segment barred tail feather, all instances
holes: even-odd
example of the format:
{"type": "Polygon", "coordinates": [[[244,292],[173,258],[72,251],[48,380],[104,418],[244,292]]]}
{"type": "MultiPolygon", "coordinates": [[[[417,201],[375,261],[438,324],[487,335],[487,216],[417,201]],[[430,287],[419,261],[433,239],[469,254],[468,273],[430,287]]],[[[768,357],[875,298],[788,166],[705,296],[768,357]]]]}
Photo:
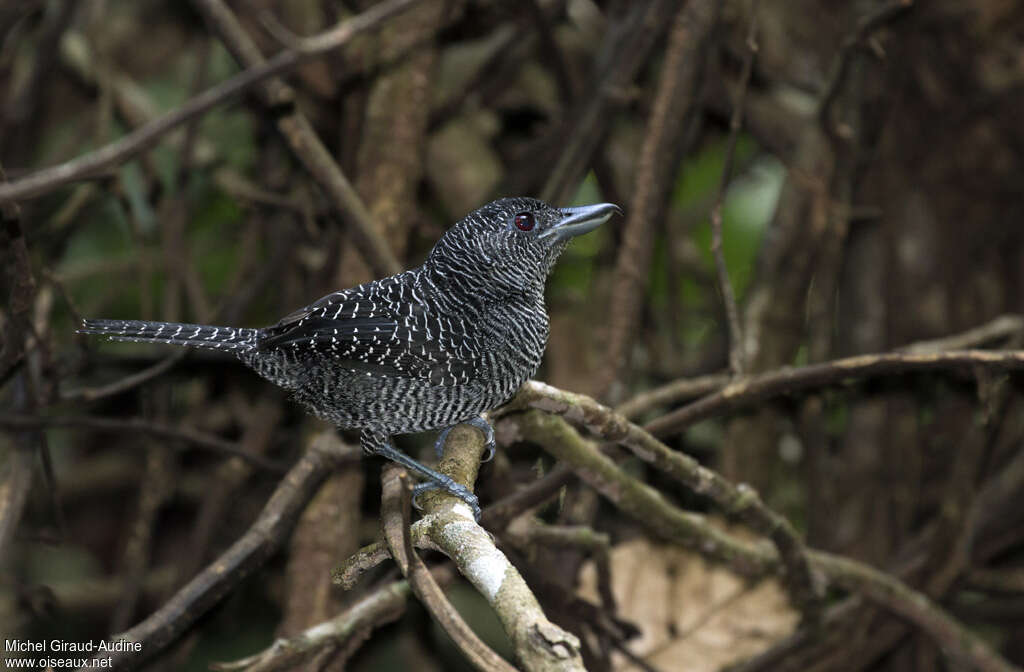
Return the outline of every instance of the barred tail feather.
{"type": "Polygon", "coordinates": [[[257,329],[247,328],[221,327],[206,325],[126,320],[85,319],[77,333],[102,335],[118,341],[147,342],[159,342],[176,345],[235,351],[245,350],[255,345],[257,338],[257,329]]]}

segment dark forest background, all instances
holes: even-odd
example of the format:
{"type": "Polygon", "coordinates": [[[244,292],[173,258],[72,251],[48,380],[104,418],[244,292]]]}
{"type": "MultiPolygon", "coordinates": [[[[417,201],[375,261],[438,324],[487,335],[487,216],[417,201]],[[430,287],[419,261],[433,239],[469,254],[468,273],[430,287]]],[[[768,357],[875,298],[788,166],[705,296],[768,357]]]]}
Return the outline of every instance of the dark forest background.
{"type": "MultiPolygon", "coordinates": [[[[389,558],[344,591],[331,573],[380,535],[382,468],[230,357],[76,336],[81,316],[256,326],[269,324],[324,294],[419,264],[446,227],[498,195],[534,195],[556,205],[614,201],[626,214],[570,245],[549,281],[551,337],[538,379],[575,396],[554,416],[539,387],[501,414],[498,457],[481,467],[475,489],[488,512],[484,523],[553,622],[581,639],[573,662],[539,668],[479,594],[436,553],[423,552],[448,597],[489,646],[523,669],[772,670],[1017,670],[1024,662],[1024,407],[1024,226],[1024,5],[1013,0],[522,0],[421,0],[335,47],[286,62],[277,73],[228,96],[224,82],[276,55],[314,49],[306,38],[384,4],[365,0],[17,0],[0,3],[0,148],[4,303],[0,308],[0,638],[94,640],[126,631],[178,599],[182,610],[143,637],[145,670],[199,669],[248,656],[333,618],[352,626],[291,660],[269,658],[237,669],[472,669],[408,588],[371,617],[352,613],[354,603],[403,583],[389,558]],[[722,477],[705,491],[697,465],[651,458],[648,439],[674,455],[687,454],[722,477]],[[606,456],[619,486],[565,451],[575,445],[606,456]],[[204,113],[191,114],[188,101],[207,90],[223,94],[204,113]],[[726,553],[714,533],[751,544],[753,556],[726,553]],[[203,589],[188,581],[218,568],[226,578],[203,589]]],[[[430,461],[433,436],[410,436],[398,446],[430,461]]]]}

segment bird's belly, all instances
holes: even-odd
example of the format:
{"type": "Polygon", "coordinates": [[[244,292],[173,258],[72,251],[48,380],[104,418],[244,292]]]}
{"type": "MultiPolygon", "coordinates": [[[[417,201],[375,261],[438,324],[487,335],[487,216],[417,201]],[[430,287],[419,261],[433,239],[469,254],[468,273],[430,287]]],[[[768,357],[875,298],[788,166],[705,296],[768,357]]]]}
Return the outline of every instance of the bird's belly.
{"type": "Polygon", "coordinates": [[[291,388],[295,398],[317,416],[340,427],[350,429],[374,429],[392,434],[411,433],[447,427],[473,418],[500,405],[512,397],[522,384],[536,372],[540,356],[524,357],[520,351],[515,358],[485,357],[469,380],[453,384],[436,384],[426,380],[330,366],[316,367],[297,385],[291,388]]]}
{"type": "Polygon", "coordinates": [[[295,398],[318,416],[340,427],[351,429],[376,429],[390,434],[411,433],[446,427],[473,418],[505,401],[524,381],[520,381],[509,393],[504,392],[511,384],[503,388],[480,381],[448,386],[435,385],[425,381],[395,376],[369,375],[360,371],[343,371],[332,381],[316,386],[304,385],[294,391],[295,398]]]}

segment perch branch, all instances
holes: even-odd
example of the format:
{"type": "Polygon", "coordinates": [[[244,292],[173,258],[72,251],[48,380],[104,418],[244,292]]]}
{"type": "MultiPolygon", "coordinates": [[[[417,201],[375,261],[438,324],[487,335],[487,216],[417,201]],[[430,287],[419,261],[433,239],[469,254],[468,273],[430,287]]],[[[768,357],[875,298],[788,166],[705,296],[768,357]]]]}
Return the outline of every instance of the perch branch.
{"type": "Polygon", "coordinates": [[[475,634],[448,600],[424,563],[415,553],[410,532],[410,505],[412,488],[406,472],[395,465],[388,465],[382,477],[383,502],[382,507],[382,522],[385,540],[391,555],[410,584],[413,591],[445,632],[449,635],[466,658],[478,669],[488,672],[515,672],[514,668],[490,648],[475,634]]]}
{"type": "MultiPolygon", "coordinates": [[[[515,517],[555,496],[562,487],[571,482],[574,477],[573,471],[564,465],[557,465],[550,473],[510,495],[484,508],[481,518],[481,525],[488,529],[502,529],[515,517]]],[[[332,572],[332,580],[346,590],[351,589],[362,574],[387,560],[389,553],[383,541],[376,541],[365,546],[354,553],[332,572]]],[[[411,532],[415,548],[438,550],[425,533],[426,525],[424,520],[420,520],[412,525],[411,532]]]]}
{"type": "MultiPolygon", "coordinates": [[[[513,645],[520,663],[527,670],[583,670],[579,640],[548,620],[524,579],[497,547],[489,534],[475,522],[467,504],[445,492],[426,492],[420,499],[425,516],[410,527],[410,542],[414,547],[438,550],[452,559],[459,570],[487,600],[495,611],[513,645]]],[[[460,424],[449,434],[438,470],[468,487],[474,482],[484,446],[479,430],[460,424]]],[[[387,558],[388,550],[384,543],[376,543],[361,549],[333,574],[336,582],[349,586],[361,572],[387,558]]],[[[542,481],[544,490],[565,476],[554,473],[542,481]]]]}
{"type": "MultiPolygon", "coordinates": [[[[527,670],[583,670],[579,639],[548,620],[525,580],[496,546],[490,535],[475,522],[467,506],[447,493],[431,493],[422,497],[428,535],[441,551],[453,560],[461,573],[472,583],[494,609],[512,643],[522,667],[527,670]]],[[[439,470],[463,484],[473,483],[469,476],[475,477],[483,447],[482,436],[473,428],[463,425],[455,428],[449,435],[439,470]]]]}

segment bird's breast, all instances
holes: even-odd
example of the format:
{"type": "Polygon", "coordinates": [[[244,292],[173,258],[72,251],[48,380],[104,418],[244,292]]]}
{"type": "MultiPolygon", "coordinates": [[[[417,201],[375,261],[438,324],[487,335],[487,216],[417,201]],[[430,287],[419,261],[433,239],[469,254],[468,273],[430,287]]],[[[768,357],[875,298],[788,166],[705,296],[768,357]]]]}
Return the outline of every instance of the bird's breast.
{"type": "Polygon", "coordinates": [[[486,344],[481,355],[483,375],[504,395],[511,395],[526,380],[535,374],[541,362],[549,334],[548,317],[542,304],[513,302],[495,306],[486,320],[479,321],[479,328],[486,332],[482,341],[486,344]]]}

